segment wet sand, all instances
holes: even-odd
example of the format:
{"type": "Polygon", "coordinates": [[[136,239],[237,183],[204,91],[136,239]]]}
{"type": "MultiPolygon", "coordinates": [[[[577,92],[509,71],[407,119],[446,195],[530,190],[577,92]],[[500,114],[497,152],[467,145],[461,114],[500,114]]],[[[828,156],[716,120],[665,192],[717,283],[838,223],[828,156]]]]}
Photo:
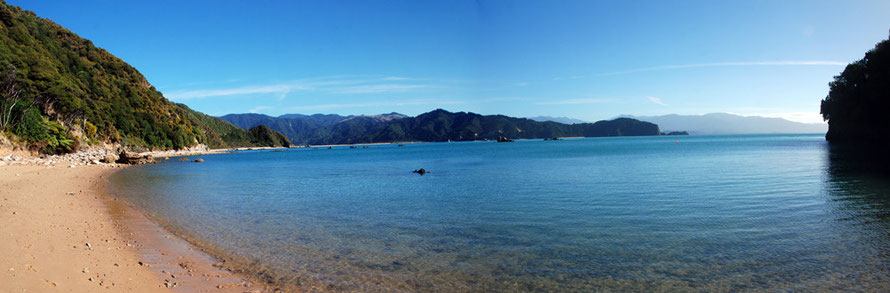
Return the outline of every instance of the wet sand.
{"type": "Polygon", "coordinates": [[[244,277],[221,268],[217,260],[180,238],[173,235],[140,212],[104,193],[105,178],[115,169],[108,165],[79,166],[75,168],[37,166],[2,166],[0,169],[0,246],[0,292],[44,292],[48,291],[93,292],[104,290],[111,292],[261,292],[271,290],[264,285],[252,282],[244,277]]]}

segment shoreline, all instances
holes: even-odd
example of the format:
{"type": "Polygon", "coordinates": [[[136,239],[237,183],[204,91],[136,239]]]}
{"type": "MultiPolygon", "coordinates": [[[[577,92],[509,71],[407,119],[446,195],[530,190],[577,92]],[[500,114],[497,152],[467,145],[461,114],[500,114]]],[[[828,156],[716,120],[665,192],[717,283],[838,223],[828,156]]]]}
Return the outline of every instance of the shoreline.
{"type": "MultiPolygon", "coordinates": [[[[12,240],[0,244],[0,264],[10,267],[0,267],[0,282],[2,289],[41,291],[56,290],[75,292],[92,292],[102,287],[133,292],[173,291],[178,292],[271,292],[290,287],[276,281],[280,276],[243,259],[178,232],[159,218],[116,197],[109,189],[109,176],[130,164],[106,163],[101,159],[115,150],[97,147],[65,155],[34,156],[26,152],[0,148],[0,221],[7,223],[0,228],[0,234],[12,240]],[[35,210],[42,211],[52,210],[56,213],[30,213],[35,210]],[[80,260],[72,262],[55,262],[59,259],[80,260]],[[99,247],[108,251],[97,257],[99,247]],[[47,231],[65,226],[66,231],[47,231]],[[72,229],[70,223],[85,226],[72,229]],[[46,246],[41,251],[29,249],[46,246]],[[51,234],[43,238],[30,236],[51,234]],[[105,266],[98,265],[95,261],[104,262],[105,266]]],[[[246,150],[266,150],[287,149],[282,147],[254,147],[215,149],[200,147],[182,150],[140,152],[140,156],[149,155],[157,161],[180,157],[223,154],[246,150]]],[[[311,146],[311,147],[413,144],[424,142],[402,142],[311,146]]]]}
{"type": "Polygon", "coordinates": [[[0,221],[5,223],[0,229],[0,234],[11,240],[0,243],[0,272],[0,284],[11,291],[39,291],[54,290],[74,292],[92,292],[103,288],[133,292],[173,291],[178,292],[267,292],[272,290],[264,282],[259,282],[248,274],[234,272],[225,268],[218,259],[192,243],[165,228],[146,213],[116,198],[107,191],[108,177],[123,165],[102,164],[73,168],[32,164],[0,166],[0,221]]]}
{"type": "MultiPolygon", "coordinates": [[[[123,200],[119,200],[109,189],[108,175],[96,187],[101,194],[112,218],[120,225],[118,230],[135,243],[134,247],[143,257],[149,268],[172,284],[176,292],[203,292],[211,290],[214,292],[273,292],[269,285],[246,273],[231,270],[227,265],[227,261],[208,252],[207,248],[194,242],[178,233],[154,215],[135,207],[123,200]]],[[[107,175],[120,170],[109,170],[107,175]]]]}

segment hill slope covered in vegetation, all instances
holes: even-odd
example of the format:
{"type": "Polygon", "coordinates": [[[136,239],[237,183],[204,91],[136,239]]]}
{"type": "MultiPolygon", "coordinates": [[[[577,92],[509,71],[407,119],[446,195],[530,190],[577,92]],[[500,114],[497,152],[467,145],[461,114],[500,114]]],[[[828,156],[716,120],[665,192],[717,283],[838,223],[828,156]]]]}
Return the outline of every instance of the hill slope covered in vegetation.
{"type": "MultiPolygon", "coordinates": [[[[638,136],[643,135],[659,135],[659,127],[655,124],[627,118],[621,118],[609,121],[600,121],[595,123],[565,124],[550,121],[540,122],[524,118],[517,118],[500,115],[483,115],[465,112],[454,112],[439,109],[410,118],[396,113],[372,116],[353,116],[336,123],[324,126],[311,121],[297,121],[293,118],[273,117],[255,114],[232,114],[221,117],[242,128],[248,128],[261,121],[271,128],[286,134],[291,141],[297,144],[313,144],[318,145],[331,144],[370,143],[406,141],[425,141],[429,142],[448,141],[494,140],[500,137],[520,139],[564,137],[638,136]],[[294,125],[302,127],[297,131],[294,125]]],[[[285,117],[299,117],[292,114],[285,117]]]]}
{"type": "Polygon", "coordinates": [[[145,79],[135,68],[85,39],[49,20],[38,17],[33,13],[0,1],[0,69],[3,73],[0,97],[0,134],[12,137],[15,142],[43,152],[67,152],[75,150],[82,144],[112,143],[139,149],[180,149],[202,144],[215,148],[253,145],[246,131],[219,119],[191,110],[187,106],[170,102],[145,79]]]}

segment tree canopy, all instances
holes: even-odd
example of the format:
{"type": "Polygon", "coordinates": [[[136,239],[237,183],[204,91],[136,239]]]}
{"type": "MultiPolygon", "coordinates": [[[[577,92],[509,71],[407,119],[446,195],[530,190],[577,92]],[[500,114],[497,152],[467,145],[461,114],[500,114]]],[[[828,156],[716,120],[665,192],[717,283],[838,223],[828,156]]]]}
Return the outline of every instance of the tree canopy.
{"type": "Polygon", "coordinates": [[[833,81],[829,83],[830,89],[829,93],[821,103],[821,113],[830,126],[826,136],[827,140],[833,142],[861,142],[887,145],[890,141],[890,120],[887,115],[890,111],[890,39],[879,42],[873,49],[865,53],[864,59],[848,64],[840,75],[835,76],[833,81]]]}

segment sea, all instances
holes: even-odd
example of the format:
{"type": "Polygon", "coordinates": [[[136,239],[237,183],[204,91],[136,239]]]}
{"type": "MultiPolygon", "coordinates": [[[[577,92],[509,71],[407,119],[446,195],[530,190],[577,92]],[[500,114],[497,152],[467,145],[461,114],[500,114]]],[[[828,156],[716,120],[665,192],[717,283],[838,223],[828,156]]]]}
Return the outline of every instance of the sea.
{"type": "Polygon", "coordinates": [[[504,143],[486,141],[346,146],[239,151],[227,154],[192,156],[206,160],[202,164],[170,159],[157,164],[127,168],[109,177],[109,190],[118,198],[148,214],[173,231],[231,264],[291,291],[314,290],[358,292],[433,292],[746,291],[890,291],[890,183],[886,174],[869,170],[871,162],[827,144],[822,134],[791,135],[669,136],[526,140],[504,143]],[[421,175],[411,171],[422,168],[429,172],[421,175]]]}

